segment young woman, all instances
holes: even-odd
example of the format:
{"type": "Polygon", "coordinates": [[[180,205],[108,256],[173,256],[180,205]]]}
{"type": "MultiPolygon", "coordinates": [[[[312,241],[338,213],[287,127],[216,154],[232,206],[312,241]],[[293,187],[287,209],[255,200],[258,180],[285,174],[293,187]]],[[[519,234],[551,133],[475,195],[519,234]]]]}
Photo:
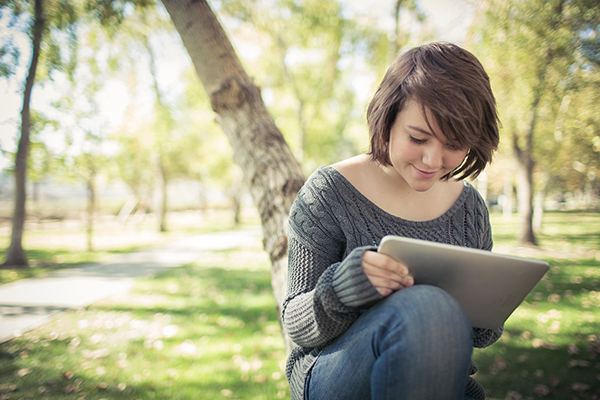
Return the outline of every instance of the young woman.
{"type": "Polygon", "coordinates": [[[283,307],[283,318],[286,330],[297,345],[289,357],[286,372],[293,400],[437,399],[485,399],[483,388],[470,377],[478,368],[471,360],[473,347],[486,347],[498,340],[503,330],[488,330],[471,326],[459,304],[444,291],[428,285],[416,285],[405,266],[375,251],[383,236],[391,234],[491,251],[492,241],[488,213],[484,200],[464,178],[477,176],[490,161],[498,143],[497,112],[488,77],[478,60],[469,52],[453,44],[433,43],[404,52],[391,65],[368,108],[367,114],[371,143],[370,152],[317,170],[313,173],[299,193],[290,213],[288,291],[283,307]]]}

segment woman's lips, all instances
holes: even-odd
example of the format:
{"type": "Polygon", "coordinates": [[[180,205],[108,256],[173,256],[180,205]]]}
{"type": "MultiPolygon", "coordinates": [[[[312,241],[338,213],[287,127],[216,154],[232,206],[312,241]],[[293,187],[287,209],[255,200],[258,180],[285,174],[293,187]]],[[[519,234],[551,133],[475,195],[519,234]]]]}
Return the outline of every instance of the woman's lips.
{"type": "Polygon", "coordinates": [[[430,179],[436,176],[438,171],[429,172],[421,170],[420,169],[415,167],[415,169],[417,173],[421,178],[426,179],[430,179]]]}

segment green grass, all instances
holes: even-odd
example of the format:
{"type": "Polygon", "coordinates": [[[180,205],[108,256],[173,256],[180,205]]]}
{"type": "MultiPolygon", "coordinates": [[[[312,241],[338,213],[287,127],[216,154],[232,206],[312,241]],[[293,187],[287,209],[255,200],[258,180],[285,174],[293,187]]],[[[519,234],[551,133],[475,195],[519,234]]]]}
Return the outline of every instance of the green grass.
{"type": "MultiPolygon", "coordinates": [[[[266,255],[257,247],[206,253],[198,262],[170,270],[159,276],[139,281],[130,293],[80,310],[65,313],[52,322],[0,346],[0,399],[289,399],[289,390],[283,374],[284,350],[271,291],[269,265],[266,255]]],[[[499,215],[492,215],[495,243],[498,248],[527,252],[550,261],[551,269],[507,322],[505,333],[499,342],[488,348],[475,351],[474,358],[481,368],[475,378],[483,384],[490,399],[598,399],[600,393],[600,213],[549,213],[540,236],[541,249],[521,249],[515,247],[516,219],[506,221],[499,215]]]]}
{"type": "MultiPolygon", "coordinates": [[[[481,367],[475,378],[486,388],[488,397],[499,399],[600,399],[600,213],[550,213],[545,216],[543,230],[538,236],[542,250],[535,250],[535,255],[550,262],[551,269],[506,323],[504,335],[499,342],[488,348],[475,351],[474,359],[481,367]]],[[[504,221],[501,216],[494,215],[492,221],[495,242],[503,246],[516,244],[516,220],[504,221]]]]}
{"type": "Polygon", "coordinates": [[[208,253],[200,262],[170,270],[155,278],[140,280],[129,294],[96,304],[84,310],[69,312],[52,322],[0,346],[0,398],[31,399],[242,399],[289,399],[289,391],[283,372],[285,352],[273,301],[267,257],[257,248],[208,253]]]}
{"type": "MultiPolygon", "coordinates": [[[[229,211],[225,210],[214,210],[202,215],[198,212],[170,213],[168,220],[169,231],[158,233],[151,221],[141,224],[120,225],[115,220],[98,222],[93,237],[94,251],[87,250],[86,233],[81,230],[83,223],[79,221],[58,221],[45,224],[31,223],[31,227],[24,233],[23,244],[30,266],[26,268],[0,269],[0,284],[6,284],[20,279],[44,276],[56,270],[72,267],[82,264],[100,262],[110,255],[127,253],[146,247],[163,243],[180,237],[242,228],[260,223],[255,215],[245,215],[241,224],[235,225],[229,211]]],[[[0,249],[7,249],[10,242],[10,228],[4,225],[3,233],[0,233],[0,249]]],[[[3,250],[0,254],[0,264],[4,263],[5,253],[3,250]]]]}

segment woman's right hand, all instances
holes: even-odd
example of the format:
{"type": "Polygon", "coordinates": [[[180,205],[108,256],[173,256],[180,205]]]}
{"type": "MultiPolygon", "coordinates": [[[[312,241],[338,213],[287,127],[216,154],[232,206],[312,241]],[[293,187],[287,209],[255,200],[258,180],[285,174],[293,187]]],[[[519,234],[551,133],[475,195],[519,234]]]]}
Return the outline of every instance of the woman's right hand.
{"type": "Polygon", "coordinates": [[[372,251],[367,251],[363,254],[362,261],[363,270],[371,282],[382,296],[386,297],[394,292],[414,285],[414,279],[409,274],[408,268],[401,263],[386,255],[372,251]]]}

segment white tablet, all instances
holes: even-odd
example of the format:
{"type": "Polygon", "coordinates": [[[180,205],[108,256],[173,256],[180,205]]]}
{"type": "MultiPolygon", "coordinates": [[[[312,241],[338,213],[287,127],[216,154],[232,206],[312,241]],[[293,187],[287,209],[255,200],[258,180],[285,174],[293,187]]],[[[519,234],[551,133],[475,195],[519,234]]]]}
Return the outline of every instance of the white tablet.
{"type": "Polygon", "coordinates": [[[544,261],[497,254],[487,251],[395,236],[385,236],[377,250],[405,264],[413,277],[415,284],[428,284],[444,289],[461,304],[473,327],[493,329],[501,327],[511,314],[520,304],[549,269],[548,263],[544,261]]]}

